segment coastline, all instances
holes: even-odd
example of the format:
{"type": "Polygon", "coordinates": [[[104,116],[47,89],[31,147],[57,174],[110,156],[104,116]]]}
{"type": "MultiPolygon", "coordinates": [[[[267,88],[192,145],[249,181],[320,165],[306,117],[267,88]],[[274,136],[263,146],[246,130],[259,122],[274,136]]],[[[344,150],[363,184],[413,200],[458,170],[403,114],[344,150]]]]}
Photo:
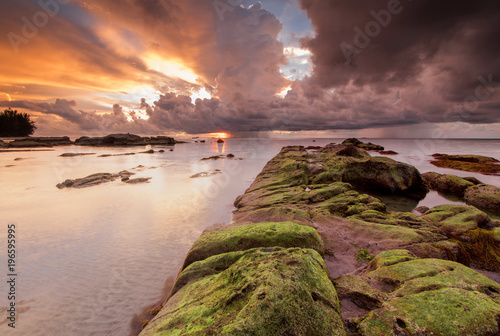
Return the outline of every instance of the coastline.
{"type": "MultiPolygon", "coordinates": [[[[383,202],[360,191],[360,186],[372,184],[403,197],[418,198],[428,191],[428,186],[415,168],[389,159],[372,157],[362,149],[354,145],[307,150],[303,147],[286,147],[268,163],[247,191],[235,201],[236,209],[231,226],[208,229],[193,246],[188,254],[169,298],[159,313],[140,335],[209,334],[256,334],[263,335],[290,334],[305,335],[311,332],[316,335],[351,334],[382,334],[372,326],[376,323],[393,332],[415,328],[439,331],[433,323],[422,322],[417,315],[413,316],[401,305],[394,317],[382,307],[396,305],[399,296],[408,301],[415,300],[415,295],[453,294],[467,300],[464,290],[472,291],[481,300],[464,308],[477,313],[487,306],[488,314],[481,331],[471,324],[463,335],[483,334],[496,328],[495,315],[499,308],[499,284],[462,265],[456,261],[488,271],[491,261],[475,251],[473,246],[478,242],[498,244],[498,222],[489,218],[481,211],[469,206],[438,206],[419,216],[411,213],[387,211],[383,202]],[[453,282],[454,277],[470,277],[474,283],[471,290],[453,282]],[[255,266],[265,263],[284,266],[275,275],[255,266]],[[424,285],[428,271],[444,277],[438,284],[424,285]],[[298,236],[319,235],[313,240],[304,242],[293,235],[296,230],[305,230],[298,236]],[[379,275],[399,266],[401,277],[379,275]],[[304,310],[284,309],[290,301],[297,302],[304,310]],[[321,278],[320,285],[311,282],[312,278],[321,278]],[[303,269],[312,262],[317,268],[303,269]],[[420,286],[420,291],[407,289],[412,286],[420,286]],[[304,323],[312,318],[316,323],[304,323]],[[379,168],[368,174],[371,167],[379,168]],[[295,278],[302,281],[287,282],[295,278]]],[[[448,307],[443,299],[433,302],[439,308],[448,307]]],[[[498,255],[493,254],[488,255],[498,264],[498,255]]],[[[451,328],[446,335],[461,330],[451,328]]]]}

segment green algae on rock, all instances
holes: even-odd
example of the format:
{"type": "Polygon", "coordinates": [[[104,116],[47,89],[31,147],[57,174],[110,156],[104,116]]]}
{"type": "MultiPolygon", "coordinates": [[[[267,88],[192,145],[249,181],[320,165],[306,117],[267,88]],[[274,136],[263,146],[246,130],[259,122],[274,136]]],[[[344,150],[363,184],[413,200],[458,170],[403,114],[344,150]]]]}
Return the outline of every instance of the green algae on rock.
{"type": "Polygon", "coordinates": [[[430,188],[444,194],[451,194],[456,196],[463,199],[466,189],[475,185],[475,184],[463,178],[458,177],[454,175],[446,174],[441,174],[433,172],[423,173],[422,176],[430,188]]]}
{"type": "Polygon", "coordinates": [[[488,185],[478,185],[467,189],[464,196],[467,203],[475,206],[480,209],[491,212],[496,215],[500,216],[500,188],[494,186],[488,185]]]}
{"type": "Polygon", "coordinates": [[[259,248],[250,250],[226,253],[230,256],[215,256],[192,264],[181,273],[190,272],[192,268],[203,269],[210,268],[215,273],[196,278],[182,287],[175,295],[170,298],[155,319],[149,323],[140,335],[144,336],[157,335],[257,335],[265,336],[286,335],[345,335],[337,296],[321,257],[315,250],[296,248],[259,248]],[[232,261],[221,269],[213,266],[219,262],[212,260],[222,258],[232,261]]]}
{"type": "Polygon", "coordinates": [[[192,246],[186,257],[183,268],[185,268],[196,261],[202,260],[214,255],[235,251],[240,251],[258,247],[273,247],[277,246],[287,248],[292,247],[311,248],[323,255],[324,251],[322,240],[314,228],[296,224],[292,222],[284,222],[280,223],[272,222],[265,222],[236,226],[226,227],[220,230],[208,231],[203,234],[192,246]]]}
{"type": "Polygon", "coordinates": [[[370,263],[365,272],[359,275],[342,276],[334,281],[341,301],[344,321],[358,335],[475,335],[495,335],[500,332],[498,321],[500,314],[500,285],[475,271],[458,263],[436,259],[418,259],[406,250],[395,250],[381,253],[370,263]],[[352,309],[352,305],[359,310],[352,309]]]}
{"type": "Polygon", "coordinates": [[[441,205],[433,208],[426,212],[422,217],[430,220],[438,226],[446,235],[455,237],[477,228],[487,228],[491,226],[491,222],[487,214],[471,206],[453,205],[441,205]]]}
{"type": "Polygon", "coordinates": [[[465,171],[473,172],[477,172],[485,174],[496,175],[500,174],[500,164],[498,164],[499,161],[495,158],[477,155],[455,155],[437,154],[432,155],[436,160],[429,162],[438,167],[455,169],[465,171]]]}

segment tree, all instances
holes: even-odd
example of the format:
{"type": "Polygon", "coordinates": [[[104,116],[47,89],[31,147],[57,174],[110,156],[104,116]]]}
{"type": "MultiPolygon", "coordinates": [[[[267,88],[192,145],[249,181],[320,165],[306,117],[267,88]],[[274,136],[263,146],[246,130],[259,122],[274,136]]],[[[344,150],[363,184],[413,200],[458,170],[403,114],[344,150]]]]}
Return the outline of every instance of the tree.
{"type": "Polygon", "coordinates": [[[18,113],[17,110],[13,110],[9,108],[2,113],[0,113],[0,136],[7,137],[19,137],[28,136],[34,133],[35,129],[36,129],[35,122],[30,120],[30,116],[26,113],[18,113]]]}

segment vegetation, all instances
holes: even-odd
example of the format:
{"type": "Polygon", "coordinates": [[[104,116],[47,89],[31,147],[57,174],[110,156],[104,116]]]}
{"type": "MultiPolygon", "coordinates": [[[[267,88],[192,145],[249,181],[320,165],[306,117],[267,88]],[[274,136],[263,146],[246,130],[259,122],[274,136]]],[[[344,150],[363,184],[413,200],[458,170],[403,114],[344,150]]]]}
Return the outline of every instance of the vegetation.
{"type": "Polygon", "coordinates": [[[0,136],[5,137],[21,137],[28,136],[34,133],[35,129],[36,129],[35,122],[30,120],[30,116],[26,113],[18,113],[17,110],[13,110],[9,108],[2,113],[0,113],[0,136]]]}
{"type": "Polygon", "coordinates": [[[361,248],[356,255],[356,260],[363,260],[370,261],[374,259],[374,257],[367,249],[361,248]]]}

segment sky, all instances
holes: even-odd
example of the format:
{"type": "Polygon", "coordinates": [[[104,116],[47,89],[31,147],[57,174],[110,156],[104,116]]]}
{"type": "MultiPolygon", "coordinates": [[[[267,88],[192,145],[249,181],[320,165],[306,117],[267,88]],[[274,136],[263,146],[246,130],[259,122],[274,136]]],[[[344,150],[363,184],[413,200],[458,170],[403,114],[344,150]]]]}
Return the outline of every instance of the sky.
{"type": "Polygon", "coordinates": [[[38,126],[35,136],[60,135],[101,135],[123,132],[147,135],[183,135],[225,133],[231,136],[249,136],[266,133],[281,136],[355,136],[382,137],[499,138],[500,131],[500,2],[492,0],[463,1],[459,0],[263,0],[259,2],[243,0],[17,0],[3,3],[0,25],[0,109],[10,108],[29,113],[38,126]]]}

